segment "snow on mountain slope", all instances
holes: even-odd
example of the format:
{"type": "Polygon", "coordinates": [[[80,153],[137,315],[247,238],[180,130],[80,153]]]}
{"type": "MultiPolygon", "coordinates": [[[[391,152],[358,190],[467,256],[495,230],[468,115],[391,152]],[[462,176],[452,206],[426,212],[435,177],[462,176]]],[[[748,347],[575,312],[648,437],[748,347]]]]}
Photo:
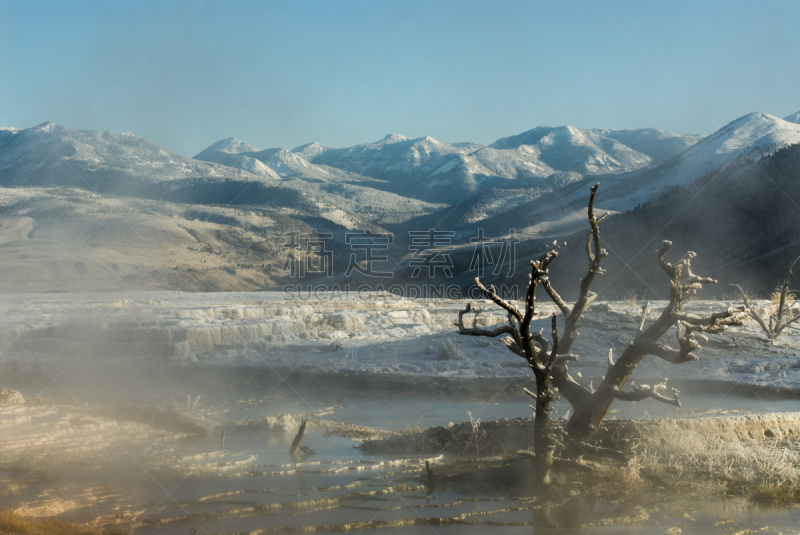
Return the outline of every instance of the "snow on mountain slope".
{"type": "MultiPolygon", "coordinates": [[[[523,147],[530,147],[539,153],[535,156],[544,164],[556,170],[577,172],[589,176],[620,173],[634,170],[650,165],[653,161],[653,157],[638,151],[610,136],[610,130],[582,130],[569,126],[561,127],[538,127],[530,131],[507,138],[501,138],[489,147],[495,149],[519,149],[523,147]]],[[[636,134],[622,135],[618,137],[636,139],[636,134]]]]}
{"type": "Polygon", "coordinates": [[[796,123],[800,123],[800,111],[797,112],[785,117],[784,118],[785,121],[796,123]]]}
{"type": "Polygon", "coordinates": [[[476,143],[442,143],[430,137],[414,139],[391,133],[378,142],[359,145],[344,149],[327,150],[312,159],[312,163],[324,164],[363,175],[390,180],[398,178],[405,178],[411,175],[430,174],[455,156],[467,154],[484,146],[476,143]]]}
{"type": "Polygon", "coordinates": [[[248,154],[259,159],[284,178],[291,178],[310,179],[328,182],[347,182],[354,183],[372,180],[374,179],[324,165],[319,165],[311,163],[300,154],[282,149],[269,149],[256,153],[248,154]]]}
{"type": "Polygon", "coordinates": [[[421,186],[426,189],[461,187],[464,193],[472,193],[492,187],[505,188],[531,187],[552,190],[556,181],[549,178],[557,172],[583,176],[613,175],[643,168],[677,153],[696,142],[697,137],[672,134],[653,129],[630,131],[596,130],[581,130],[567,126],[563,127],[542,127],[512,137],[500,139],[489,147],[481,147],[468,154],[457,156],[435,171],[421,186]],[[638,146],[644,153],[633,149],[625,143],[638,146]]]}
{"type": "Polygon", "coordinates": [[[193,159],[206,160],[205,156],[216,153],[234,154],[234,155],[246,152],[256,152],[258,149],[234,137],[230,137],[216,142],[194,157],[193,159]]]}
{"type": "MultiPolygon", "coordinates": [[[[223,140],[206,149],[194,157],[195,160],[215,163],[246,171],[252,173],[265,176],[269,178],[278,180],[282,177],[268,166],[257,158],[252,156],[253,152],[249,151],[240,153],[230,151],[237,149],[228,145],[223,145],[220,150],[212,150],[214,146],[229,141],[223,140]]],[[[255,151],[255,148],[247,146],[255,151]]]]}
{"type": "Polygon", "coordinates": [[[641,153],[648,155],[652,158],[652,163],[657,165],[678,154],[696,143],[705,137],[701,135],[691,135],[677,134],[653,128],[630,130],[616,130],[596,129],[592,130],[614,139],[641,153]]]}
{"type": "Polygon", "coordinates": [[[316,142],[302,145],[293,149],[292,152],[296,153],[307,160],[311,161],[322,153],[332,150],[336,150],[334,147],[326,146],[316,142]]]}
{"type": "Polygon", "coordinates": [[[142,184],[150,184],[188,178],[205,177],[215,179],[231,178],[241,180],[253,180],[259,178],[251,173],[226,166],[189,159],[144,139],[128,134],[117,134],[109,132],[73,130],[53,123],[44,123],[35,127],[17,131],[0,146],[0,183],[11,184],[24,183],[28,184],[77,185],[81,187],[115,181],[142,184]]]}
{"type": "Polygon", "coordinates": [[[800,142],[800,125],[786,121],[775,116],[763,113],[751,113],[733,121],[675,158],[684,181],[690,181],[740,156],[756,158],[773,152],[782,147],[800,142]]]}
{"type": "MultiPolygon", "coordinates": [[[[660,165],[617,175],[607,175],[602,178],[596,204],[599,209],[621,212],[653,199],[671,187],[691,184],[701,178],[724,168],[730,163],[743,159],[758,159],[764,155],[773,153],[782,147],[800,142],[800,125],[763,113],[755,113],[739,118],[660,165]]],[[[586,194],[591,181],[587,178],[583,180],[571,180],[551,188],[533,201],[522,204],[504,213],[489,216],[480,224],[488,229],[501,229],[507,220],[524,221],[546,229],[551,233],[567,232],[562,214],[569,210],[585,212],[586,194]]],[[[518,230],[522,234],[526,234],[526,229],[518,230]]]]}
{"type": "Polygon", "coordinates": [[[621,131],[605,130],[582,130],[566,127],[542,127],[508,138],[502,138],[488,147],[478,143],[444,143],[429,137],[415,139],[393,134],[377,142],[364,144],[344,149],[333,149],[316,144],[307,145],[297,149],[315,164],[324,164],[363,175],[388,180],[387,190],[403,195],[436,202],[452,202],[454,194],[460,198],[493,188],[549,187],[545,178],[558,171],[591,176],[625,173],[656,164],[680,152],[698,140],[698,136],[686,136],[650,129],[621,131]]]}
{"type": "MultiPolygon", "coordinates": [[[[196,155],[195,159],[217,163],[245,170],[253,173],[268,175],[272,178],[296,178],[304,180],[331,182],[347,182],[354,183],[375,180],[370,178],[327,166],[313,164],[303,157],[303,151],[288,151],[283,149],[275,148],[260,150],[234,138],[228,138],[215,143],[196,155]]],[[[321,153],[312,147],[307,153],[321,153]]]]}
{"type": "Polygon", "coordinates": [[[614,194],[621,194],[614,199],[610,207],[618,210],[627,209],[672,186],[689,184],[706,175],[721,169],[730,163],[742,158],[757,159],[765,155],[770,154],[785,146],[800,143],[800,124],[790,122],[765,113],[751,113],[735,120],[658,167],[641,173],[636,173],[615,177],[611,179],[615,183],[614,194]]]}

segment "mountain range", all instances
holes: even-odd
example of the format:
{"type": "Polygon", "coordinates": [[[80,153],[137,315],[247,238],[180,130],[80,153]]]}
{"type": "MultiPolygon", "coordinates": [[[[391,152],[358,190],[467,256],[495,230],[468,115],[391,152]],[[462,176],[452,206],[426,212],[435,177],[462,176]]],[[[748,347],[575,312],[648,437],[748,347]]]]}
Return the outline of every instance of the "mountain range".
{"type": "Polygon", "coordinates": [[[488,146],[477,143],[447,143],[428,137],[414,139],[394,134],[388,135],[379,141],[341,149],[329,147],[314,143],[301,146],[289,151],[281,149],[257,150],[234,137],[220,141],[196,155],[195,159],[227,165],[250,171],[259,163],[276,172],[283,178],[301,178],[350,182],[380,180],[372,187],[421,200],[446,203],[451,202],[454,188],[461,194],[474,194],[494,188],[544,187],[549,189],[566,175],[577,173],[583,176],[600,176],[632,171],[660,163],[697,142],[701,136],[678,135],[653,129],[629,130],[583,130],[567,127],[539,127],[513,137],[503,138],[488,146]]]}
{"type": "MultiPolygon", "coordinates": [[[[470,239],[480,231],[501,238],[511,230],[531,247],[585,228],[586,195],[590,184],[601,181],[597,209],[614,214],[655,206],[672,193],[718,177],[721,184],[733,169],[766,161],[783,148],[800,142],[800,111],[783,119],[764,113],[752,113],[736,119],[709,136],[681,135],[655,129],[619,130],[543,126],[490,143],[449,142],[391,134],[378,141],[339,149],[312,142],[290,150],[279,148],[259,149],[234,137],[220,140],[190,159],[132,134],[74,130],[49,122],[27,129],[0,128],[0,247],[24,256],[26,240],[36,240],[37,231],[59,220],[54,214],[81,214],[83,228],[93,216],[104,220],[93,224],[93,243],[113,248],[114,240],[97,237],[105,227],[119,229],[108,221],[131,209],[142,216],[173,217],[170,243],[197,251],[190,268],[176,262],[171,282],[159,282],[159,287],[189,289],[251,289],[279,284],[284,275],[274,258],[268,263],[263,255],[281,256],[281,230],[300,228],[332,233],[339,246],[334,253],[346,261],[350,250],[342,244],[346,230],[392,231],[399,238],[388,253],[398,266],[406,253],[408,231],[431,228],[453,230],[455,247],[469,249],[470,239]],[[210,263],[202,244],[213,236],[235,265],[255,265],[239,257],[250,255],[256,242],[273,241],[261,247],[261,268],[250,268],[247,284],[224,270],[227,264],[216,257],[210,263]],[[88,198],[77,196],[62,188],[76,188],[92,193],[88,198]],[[92,203],[107,206],[102,211],[88,208],[92,203]]],[[[104,287],[137,287],[141,278],[133,261],[104,287]]],[[[114,254],[115,261],[88,271],[97,277],[124,263],[121,254],[114,254]]],[[[49,280],[82,276],[78,268],[74,273],[54,275],[49,280]]],[[[151,273],[155,261],[142,262],[151,273]]]]}

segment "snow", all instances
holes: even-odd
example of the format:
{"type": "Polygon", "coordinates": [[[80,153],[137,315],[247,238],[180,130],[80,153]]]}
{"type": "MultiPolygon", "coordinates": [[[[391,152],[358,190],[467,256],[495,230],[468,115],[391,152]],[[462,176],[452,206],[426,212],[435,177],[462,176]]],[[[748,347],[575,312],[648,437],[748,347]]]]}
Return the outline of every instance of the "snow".
{"type": "Polygon", "coordinates": [[[102,171],[107,179],[107,173],[115,174],[119,177],[143,183],[150,183],[200,177],[225,177],[243,180],[257,180],[259,175],[221,165],[191,160],[148,141],[131,135],[97,131],[72,130],[48,121],[35,127],[16,131],[13,135],[1,134],[0,166],[8,169],[3,178],[5,182],[14,184],[17,180],[27,179],[33,170],[50,167],[56,170],[66,162],[78,172],[86,171],[85,178],[91,180],[93,171],[102,171]],[[58,147],[59,158],[53,158],[52,147],[58,147]]]}
{"type": "Polygon", "coordinates": [[[784,120],[790,122],[796,123],[800,123],[800,111],[797,112],[792,114],[788,116],[784,117],[784,120]]]}
{"type": "MultiPolygon", "coordinates": [[[[606,208],[621,211],[629,209],[670,187],[690,184],[707,174],[721,170],[727,165],[741,158],[750,158],[757,159],[765,155],[773,153],[783,147],[800,142],[800,124],[792,123],[766,113],[751,113],[733,121],[661,166],[654,169],[652,173],[643,175],[631,174],[618,177],[610,177],[605,181],[619,184],[616,189],[625,193],[615,199],[604,198],[601,205],[606,208]]],[[[609,188],[603,189],[607,191],[613,191],[609,188]]]]}
{"type": "Polygon", "coordinates": [[[771,115],[762,113],[754,113],[735,121],[722,129],[721,133],[731,133],[727,135],[714,135],[709,137],[709,146],[706,151],[716,147],[715,154],[726,154],[737,153],[758,146],[773,144],[785,145],[800,142],[800,125],[783,120],[771,115]]]}
{"type": "Polygon", "coordinates": [[[454,158],[449,161],[434,171],[431,175],[443,174],[452,171],[460,162],[459,158],[454,158]]]}
{"type": "Polygon", "coordinates": [[[219,152],[229,154],[239,154],[243,152],[253,152],[258,151],[258,149],[234,137],[230,137],[219,141],[213,144],[197,155],[193,158],[204,160],[204,155],[219,152]]]}
{"type": "MultiPolygon", "coordinates": [[[[459,336],[453,324],[465,301],[449,299],[414,299],[373,292],[313,291],[300,284],[295,292],[212,293],[144,292],[102,294],[59,294],[5,295],[0,307],[0,352],[4,361],[36,359],[41,362],[57,361],[78,353],[86,360],[176,364],[192,365],[263,366],[275,369],[307,369],[335,375],[355,372],[409,376],[479,378],[528,377],[530,372],[524,361],[507,350],[501,340],[459,336]],[[459,354],[456,360],[441,355],[459,354]]],[[[758,326],[748,320],[745,325],[711,338],[698,353],[700,361],[676,367],[652,356],[637,369],[635,380],[646,383],[655,379],[719,381],[800,389],[800,334],[786,334],[777,346],[768,346],[758,340],[758,326]]],[[[582,358],[569,368],[587,379],[602,377],[609,347],[621,351],[637,332],[640,306],[613,302],[595,307],[587,313],[573,351],[582,358]]],[[[474,302],[484,310],[479,325],[492,325],[506,321],[504,315],[489,302],[474,302]]],[[[704,314],[728,308],[730,302],[693,302],[690,310],[704,314]]],[[[532,328],[548,330],[552,305],[543,304],[532,328]]],[[[659,310],[665,303],[652,302],[652,310],[659,310]]]]}

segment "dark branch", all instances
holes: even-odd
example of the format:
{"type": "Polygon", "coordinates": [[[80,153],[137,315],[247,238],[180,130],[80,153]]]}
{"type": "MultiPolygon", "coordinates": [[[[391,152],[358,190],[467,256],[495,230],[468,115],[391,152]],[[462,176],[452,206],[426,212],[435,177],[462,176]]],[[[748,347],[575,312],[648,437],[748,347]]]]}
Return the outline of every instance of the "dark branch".
{"type": "Polygon", "coordinates": [[[666,389],[666,383],[661,383],[651,388],[647,385],[643,385],[639,388],[631,381],[631,386],[634,392],[624,392],[614,387],[614,397],[619,400],[636,402],[641,401],[647,398],[652,398],[658,401],[678,407],[682,407],[679,397],[679,391],[673,388],[674,399],[671,399],[660,394],[659,391],[666,389]]]}
{"type": "Polygon", "coordinates": [[[556,305],[560,310],[562,314],[566,317],[570,314],[570,310],[567,304],[555,290],[552,286],[550,282],[549,277],[543,277],[540,282],[551,299],[556,305]]]}
{"type": "Polygon", "coordinates": [[[600,266],[601,260],[609,254],[601,246],[599,222],[605,217],[598,219],[594,211],[594,204],[599,186],[599,182],[592,187],[587,212],[591,230],[590,237],[587,243],[587,253],[590,262],[587,273],[581,280],[579,295],[572,309],[566,316],[565,329],[561,341],[561,352],[568,353],[577,335],[578,322],[586,309],[593,303],[597,296],[589,290],[597,274],[602,273],[600,266]]]}
{"type": "Polygon", "coordinates": [[[696,356],[692,355],[690,351],[700,348],[698,344],[697,347],[693,347],[688,351],[680,350],[676,350],[670,347],[656,342],[647,341],[640,344],[641,349],[648,354],[657,356],[673,364],[679,364],[698,360],[696,356]]]}
{"type": "Polygon", "coordinates": [[[551,328],[553,344],[551,352],[547,362],[545,366],[545,376],[549,378],[556,360],[559,344],[557,322],[557,316],[554,314],[551,321],[551,328]]]}
{"type": "Polygon", "coordinates": [[[521,320],[523,316],[517,307],[501,298],[497,295],[496,288],[493,286],[487,289],[476,276],[475,281],[479,289],[484,296],[505,310],[519,320],[521,320]]]}
{"type": "Polygon", "coordinates": [[[459,329],[459,334],[474,336],[492,337],[496,337],[504,334],[508,334],[514,336],[516,334],[514,327],[507,325],[498,325],[491,329],[477,326],[477,317],[481,309],[473,308],[469,302],[465,308],[459,312],[459,321],[455,324],[459,329]],[[465,327],[463,319],[464,315],[471,312],[476,314],[471,327],[465,327]]]}

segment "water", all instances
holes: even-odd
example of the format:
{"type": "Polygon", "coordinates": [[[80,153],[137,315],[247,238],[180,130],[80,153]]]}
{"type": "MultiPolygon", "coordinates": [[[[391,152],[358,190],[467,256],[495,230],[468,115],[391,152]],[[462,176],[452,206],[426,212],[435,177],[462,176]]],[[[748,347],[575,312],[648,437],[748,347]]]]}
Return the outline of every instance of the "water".
{"type": "MultiPolygon", "coordinates": [[[[6,470],[0,476],[6,491],[0,495],[0,507],[12,507],[71,520],[97,519],[103,525],[133,528],[135,533],[174,534],[196,529],[198,533],[271,533],[348,530],[389,533],[565,533],[678,533],[739,533],[767,528],[763,533],[797,533],[797,511],[760,509],[743,499],[684,500],[680,495],[649,489],[632,489],[614,502],[579,496],[562,498],[554,503],[502,493],[480,493],[450,485],[428,485],[422,457],[386,458],[365,456],[355,447],[356,440],[326,435],[320,429],[309,429],[302,442],[317,453],[297,463],[287,454],[294,433],[268,432],[231,423],[284,414],[324,414],[327,419],[398,431],[467,420],[470,412],[474,419],[526,416],[531,412],[524,401],[489,402],[409,396],[354,397],[337,401],[296,393],[243,388],[203,394],[195,413],[230,422],[223,448],[218,433],[202,438],[182,438],[166,431],[146,431],[140,424],[100,422],[76,424],[82,409],[74,406],[34,408],[4,435],[2,445],[6,470]],[[26,458],[24,470],[9,470],[9,462],[26,458]]],[[[792,409],[797,402],[734,397],[692,396],[680,410],[657,403],[616,404],[614,417],[696,416],[711,413],[765,412],[792,409]]],[[[174,397],[193,404],[193,398],[177,390],[174,397]]],[[[434,473],[443,459],[433,458],[434,473]]]]}

